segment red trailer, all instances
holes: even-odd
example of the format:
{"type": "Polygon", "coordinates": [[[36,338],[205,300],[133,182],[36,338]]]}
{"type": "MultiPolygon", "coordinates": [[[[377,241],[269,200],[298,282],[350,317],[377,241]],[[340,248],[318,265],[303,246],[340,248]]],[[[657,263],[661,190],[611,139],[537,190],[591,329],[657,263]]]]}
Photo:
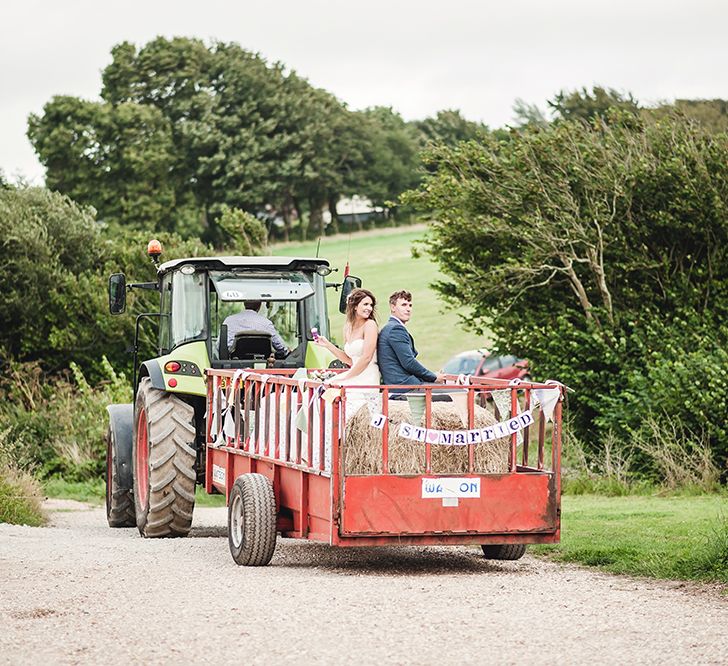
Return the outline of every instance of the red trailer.
{"type": "Polygon", "coordinates": [[[235,562],[245,565],[267,565],[274,552],[277,534],[343,546],[480,544],[486,557],[497,559],[518,559],[529,543],[558,543],[560,535],[560,468],[564,387],[560,384],[465,378],[465,385],[453,385],[467,405],[467,427],[454,438],[469,449],[465,474],[434,474],[431,466],[433,448],[453,443],[430,429],[434,397],[443,385],[420,386],[425,396],[424,422],[416,434],[424,450],[424,467],[416,474],[392,474],[389,462],[389,399],[393,391],[407,387],[382,386],[330,388],[318,381],[294,378],[291,370],[207,370],[206,492],[225,494],[228,507],[229,545],[235,562]],[[375,474],[346,474],[347,436],[346,405],[364,391],[378,392],[381,413],[372,412],[371,424],[381,443],[381,465],[375,474]],[[499,474],[476,472],[474,447],[494,436],[509,440],[507,467],[499,474]],[[510,415],[492,428],[475,429],[475,407],[497,391],[503,400],[504,390],[510,391],[510,415]]]}

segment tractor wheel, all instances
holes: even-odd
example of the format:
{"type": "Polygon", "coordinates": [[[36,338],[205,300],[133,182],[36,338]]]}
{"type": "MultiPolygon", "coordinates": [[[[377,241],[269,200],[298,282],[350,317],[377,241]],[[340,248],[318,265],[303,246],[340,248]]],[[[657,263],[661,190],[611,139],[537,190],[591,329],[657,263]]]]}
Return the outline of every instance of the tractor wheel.
{"type": "Polygon", "coordinates": [[[517,560],[523,557],[526,551],[527,546],[524,544],[500,544],[496,545],[481,545],[485,559],[504,560],[517,560]]]}
{"type": "Polygon", "coordinates": [[[117,452],[117,444],[115,440],[114,430],[110,424],[105,437],[107,447],[106,492],[106,509],[108,525],[113,528],[122,527],[134,527],[136,523],[133,489],[122,487],[120,481],[121,471],[119,467],[121,462],[117,452]]]}
{"type": "Polygon", "coordinates": [[[276,545],[276,504],[273,486],[267,477],[255,473],[243,475],[236,480],[230,494],[228,513],[228,537],[230,550],[233,558],[238,565],[249,566],[263,566],[269,563],[274,553],[276,545]]]}
{"type": "Polygon", "coordinates": [[[145,377],[140,382],[136,400],[134,424],[133,452],[134,494],[137,527],[143,537],[169,537],[186,536],[190,530],[195,499],[196,463],[194,411],[192,407],[173,394],[153,388],[149,378],[145,377]]]}

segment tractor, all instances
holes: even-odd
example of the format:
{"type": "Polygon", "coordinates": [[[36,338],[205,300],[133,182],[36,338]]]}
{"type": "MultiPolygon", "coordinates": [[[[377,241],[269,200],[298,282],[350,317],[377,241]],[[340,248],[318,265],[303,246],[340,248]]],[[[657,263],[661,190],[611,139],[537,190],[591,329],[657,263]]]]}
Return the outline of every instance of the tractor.
{"type": "Polygon", "coordinates": [[[204,482],[206,369],[329,367],[337,363],[331,353],[313,343],[313,331],[329,337],[326,287],[341,288],[340,309],[344,307],[347,294],[362,282],[354,276],[345,276],[342,283],[326,283],[325,279],[333,270],[326,259],[261,256],[232,256],[176,259],[160,264],[161,244],[151,240],[147,251],[155,266],[157,277],[155,282],[127,283],[124,273],[111,274],[109,281],[109,310],[114,316],[126,312],[126,293],[133,289],[148,289],[160,292],[159,311],[139,314],[136,318],[133,352],[133,404],[110,404],[107,437],[106,509],[109,527],[137,527],[143,537],[174,537],[187,535],[192,523],[196,484],[204,482]],[[230,346],[225,318],[244,309],[245,301],[261,302],[261,313],[271,321],[290,351],[283,359],[274,355],[269,332],[253,331],[238,333],[230,346]],[[139,362],[139,326],[150,319],[158,322],[158,356],[139,362]]]}

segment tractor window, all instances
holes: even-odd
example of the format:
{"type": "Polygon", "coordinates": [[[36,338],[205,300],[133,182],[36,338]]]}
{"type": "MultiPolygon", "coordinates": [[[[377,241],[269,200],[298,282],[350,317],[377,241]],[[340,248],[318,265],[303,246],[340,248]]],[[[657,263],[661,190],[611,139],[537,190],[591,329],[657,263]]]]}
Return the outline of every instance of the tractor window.
{"type": "Polygon", "coordinates": [[[329,323],[326,298],[326,293],[325,278],[317,274],[313,274],[314,288],[314,296],[306,301],[306,313],[307,317],[306,326],[306,336],[310,339],[310,329],[315,326],[321,336],[330,337],[329,323]]]}
{"type": "Polygon", "coordinates": [[[300,303],[288,301],[284,302],[267,302],[262,304],[260,311],[262,315],[267,317],[274,325],[277,331],[288,347],[290,349],[295,349],[299,344],[299,339],[297,321],[297,311],[300,303]]]}
{"type": "Polygon", "coordinates": [[[171,275],[167,274],[163,279],[161,285],[161,305],[160,312],[164,315],[168,315],[160,317],[159,330],[159,340],[160,354],[166,353],[171,349],[170,326],[170,317],[172,309],[171,285],[171,275]]]}
{"type": "Polygon", "coordinates": [[[172,302],[171,337],[172,347],[186,341],[198,339],[205,337],[206,301],[204,273],[200,272],[186,273],[177,270],[173,275],[172,282],[172,302]]]}

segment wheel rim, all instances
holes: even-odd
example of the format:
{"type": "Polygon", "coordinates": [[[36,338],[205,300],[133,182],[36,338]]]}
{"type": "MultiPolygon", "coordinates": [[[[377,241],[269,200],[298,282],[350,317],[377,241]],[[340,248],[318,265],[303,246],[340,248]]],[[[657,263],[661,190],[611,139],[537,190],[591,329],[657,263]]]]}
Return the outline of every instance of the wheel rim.
{"type": "Polygon", "coordinates": [[[240,495],[236,494],[233,499],[230,509],[231,520],[230,521],[230,533],[233,544],[238,549],[241,546],[243,538],[243,523],[242,500],[240,495]]]}
{"type": "Polygon", "coordinates": [[[146,507],[148,499],[149,471],[148,466],[149,457],[148,446],[148,435],[146,415],[145,410],[141,408],[139,414],[137,426],[136,449],[136,476],[137,482],[135,486],[137,490],[140,503],[142,508],[146,507]]]}

